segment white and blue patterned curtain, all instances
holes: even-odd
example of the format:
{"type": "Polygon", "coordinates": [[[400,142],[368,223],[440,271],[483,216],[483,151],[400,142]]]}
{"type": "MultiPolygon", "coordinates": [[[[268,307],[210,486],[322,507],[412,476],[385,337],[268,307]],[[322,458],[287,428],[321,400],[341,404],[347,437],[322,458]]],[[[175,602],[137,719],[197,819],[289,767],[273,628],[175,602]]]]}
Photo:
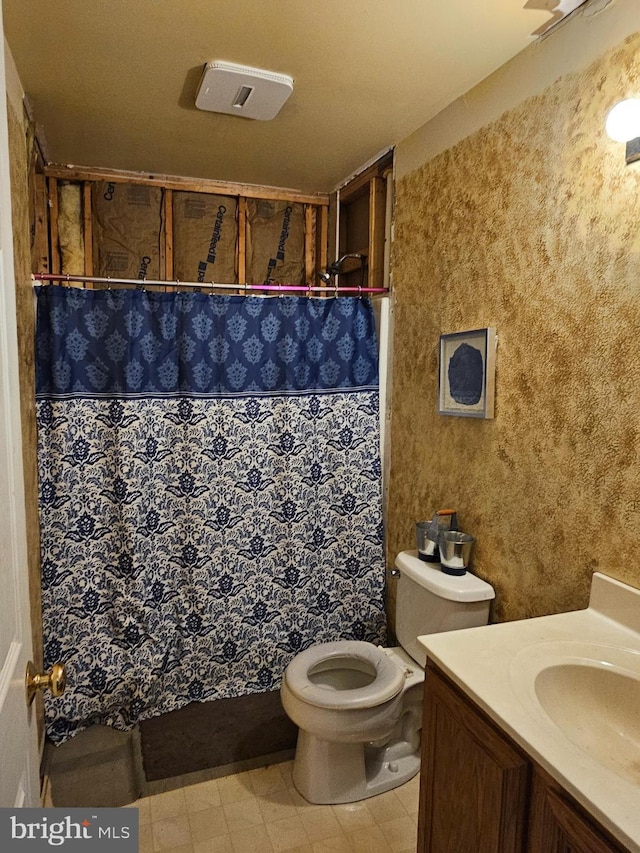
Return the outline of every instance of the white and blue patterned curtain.
{"type": "Polygon", "coordinates": [[[60,743],[94,722],[127,729],[139,721],[190,703],[276,689],[288,660],[311,643],[345,638],[384,642],[385,632],[376,338],[371,304],[362,299],[265,298],[135,290],[87,290],[48,285],[37,289],[37,399],[45,666],[63,660],[69,673],[66,695],[46,701],[47,734],[60,743]]]}

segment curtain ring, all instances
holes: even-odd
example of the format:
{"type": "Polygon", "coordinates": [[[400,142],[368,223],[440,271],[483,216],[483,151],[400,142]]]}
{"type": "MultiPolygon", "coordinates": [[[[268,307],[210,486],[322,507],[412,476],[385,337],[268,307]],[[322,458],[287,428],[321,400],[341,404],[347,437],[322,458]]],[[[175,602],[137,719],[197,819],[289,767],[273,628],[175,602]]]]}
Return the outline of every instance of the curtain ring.
{"type": "Polygon", "coordinates": [[[361,298],[362,296],[362,286],[363,285],[359,284],[358,289],[358,298],[361,298]]]}
{"type": "Polygon", "coordinates": [[[111,289],[111,283],[110,276],[107,276],[107,289],[110,293],[111,289]]]}

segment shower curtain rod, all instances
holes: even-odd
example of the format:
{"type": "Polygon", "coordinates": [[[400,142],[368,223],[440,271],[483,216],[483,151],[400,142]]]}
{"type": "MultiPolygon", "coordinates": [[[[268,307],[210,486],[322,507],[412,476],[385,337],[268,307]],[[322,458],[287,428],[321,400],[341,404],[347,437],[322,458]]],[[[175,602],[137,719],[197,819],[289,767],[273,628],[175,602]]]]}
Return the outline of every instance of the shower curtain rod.
{"type": "Polygon", "coordinates": [[[54,281],[67,282],[96,283],[105,284],[109,286],[120,286],[133,285],[138,288],[148,286],[197,288],[201,290],[242,290],[244,295],[251,291],[263,291],[313,293],[349,293],[358,295],[369,294],[389,294],[389,288],[333,286],[320,286],[281,284],[250,284],[240,283],[230,284],[213,282],[185,282],[178,280],[131,279],[64,274],[35,273],[31,275],[32,281],[50,282],[54,281]]]}

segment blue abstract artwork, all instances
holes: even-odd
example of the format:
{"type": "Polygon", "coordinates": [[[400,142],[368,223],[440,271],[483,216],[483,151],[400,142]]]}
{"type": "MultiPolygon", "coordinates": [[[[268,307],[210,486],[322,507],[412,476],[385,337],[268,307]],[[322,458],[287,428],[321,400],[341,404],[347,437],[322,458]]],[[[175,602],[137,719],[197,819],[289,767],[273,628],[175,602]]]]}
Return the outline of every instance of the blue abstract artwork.
{"type": "Polygon", "coordinates": [[[448,370],[449,387],[451,395],[456,402],[465,405],[475,405],[480,401],[483,389],[483,374],[484,374],[482,353],[477,348],[463,342],[457,348],[449,361],[448,370]]]}
{"type": "Polygon", "coordinates": [[[477,418],[490,418],[494,417],[495,359],[496,342],[495,329],[489,327],[472,331],[441,335],[440,346],[439,405],[438,410],[440,414],[477,418]]]}

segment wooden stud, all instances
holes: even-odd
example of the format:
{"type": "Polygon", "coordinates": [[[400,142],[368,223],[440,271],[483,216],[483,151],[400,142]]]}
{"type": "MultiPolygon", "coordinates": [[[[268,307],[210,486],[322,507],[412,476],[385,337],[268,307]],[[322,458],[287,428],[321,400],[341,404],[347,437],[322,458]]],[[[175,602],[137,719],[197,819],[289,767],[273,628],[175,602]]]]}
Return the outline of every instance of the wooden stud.
{"type": "Polygon", "coordinates": [[[384,253],[386,206],[386,181],[381,177],[375,176],[370,179],[369,190],[369,243],[368,266],[368,287],[383,287],[384,271],[384,253]]]}
{"type": "Polygon", "coordinates": [[[42,173],[36,172],[34,176],[35,184],[35,196],[34,200],[35,208],[34,260],[35,267],[34,272],[48,273],[50,269],[50,255],[48,231],[49,225],[49,210],[47,202],[47,194],[46,179],[42,173]]]}
{"type": "Polygon", "coordinates": [[[329,232],[329,221],[328,210],[325,206],[317,210],[320,218],[320,225],[318,231],[318,248],[319,265],[322,270],[327,266],[328,260],[329,232]]]}
{"type": "Polygon", "coordinates": [[[328,231],[329,213],[328,208],[323,206],[316,209],[316,272],[326,269],[328,262],[328,244],[329,246],[328,231]]]}
{"type": "Polygon", "coordinates": [[[246,210],[247,206],[245,197],[240,197],[238,200],[238,239],[237,262],[237,276],[239,285],[246,283],[246,210]]]}
{"type": "Polygon", "coordinates": [[[338,220],[339,202],[337,193],[333,193],[330,200],[330,204],[327,211],[327,238],[326,242],[327,248],[327,255],[321,263],[321,269],[326,268],[329,258],[334,259],[339,258],[339,246],[342,241],[342,227],[340,227],[340,239],[338,239],[337,229],[339,225],[338,220]]]}
{"type": "MultiPolygon", "coordinates": [[[[88,181],[83,182],[83,213],[84,237],[85,275],[93,276],[93,238],[92,215],[92,184],[88,181]]],[[[86,287],[92,287],[88,283],[86,287]]]]}
{"type": "Polygon", "coordinates": [[[305,259],[305,284],[308,286],[313,286],[315,282],[316,272],[316,213],[317,209],[315,206],[307,204],[304,209],[305,221],[304,241],[305,259]]]}
{"type": "Polygon", "coordinates": [[[389,151],[373,164],[355,176],[340,188],[340,199],[346,203],[350,202],[356,197],[367,191],[369,182],[372,177],[380,176],[393,164],[393,152],[389,151]]]}
{"type": "Polygon", "coordinates": [[[160,265],[161,273],[160,277],[170,281],[174,279],[173,248],[174,229],[173,212],[173,190],[166,190],[163,194],[163,225],[160,246],[160,265]]]}
{"type": "Polygon", "coordinates": [[[299,190],[213,180],[188,178],[177,176],[149,174],[103,168],[88,168],[58,165],[45,166],[45,174],[52,178],[81,181],[109,181],[117,183],[128,183],[161,186],[166,189],[253,198],[325,205],[329,204],[329,195],[324,193],[304,193],[299,190]]]}
{"type": "Polygon", "coordinates": [[[58,183],[56,178],[48,178],[49,229],[50,258],[51,262],[51,273],[56,274],[61,272],[60,263],[60,254],[58,232],[58,212],[59,208],[58,199],[58,183]]]}

